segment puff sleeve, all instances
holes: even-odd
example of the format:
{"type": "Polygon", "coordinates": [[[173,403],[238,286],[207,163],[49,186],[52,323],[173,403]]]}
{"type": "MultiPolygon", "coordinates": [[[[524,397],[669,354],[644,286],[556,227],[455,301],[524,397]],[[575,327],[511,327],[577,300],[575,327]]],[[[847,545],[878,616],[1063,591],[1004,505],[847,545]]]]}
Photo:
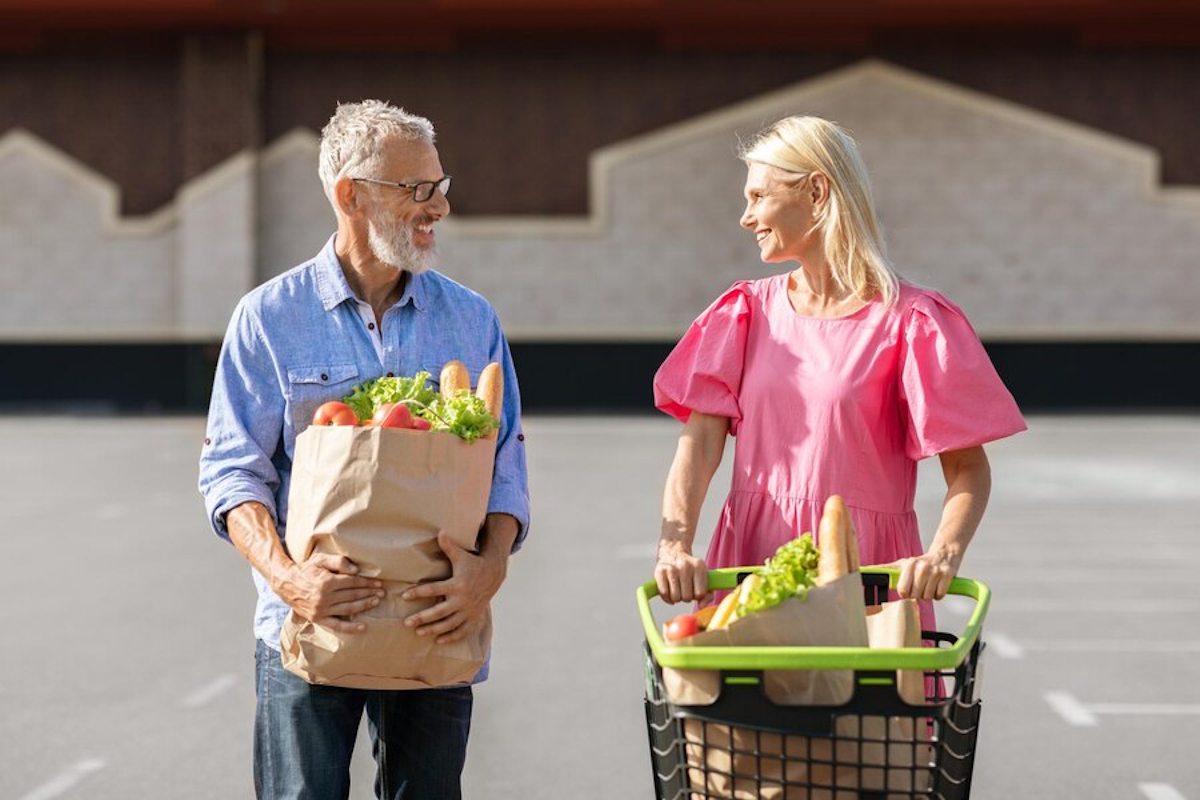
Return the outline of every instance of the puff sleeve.
{"type": "Polygon", "coordinates": [[[738,398],[741,382],[751,313],[746,282],[739,282],[729,289],[696,319],[660,367],[653,379],[655,407],[685,423],[692,411],[730,418],[733,429],[741,417],[738,398]]]}
{"type": "Polygon", "coordinates": [[[937,292],[925,291],[916,298],[908,312],[903,333],[900,378],[900,395],[907,422],[906,455],[917,460],[946,451],[976,446],[1021,432],[1027,427],[1014,399],[1000,378],[977,335],[961,309],[937,292]]]}

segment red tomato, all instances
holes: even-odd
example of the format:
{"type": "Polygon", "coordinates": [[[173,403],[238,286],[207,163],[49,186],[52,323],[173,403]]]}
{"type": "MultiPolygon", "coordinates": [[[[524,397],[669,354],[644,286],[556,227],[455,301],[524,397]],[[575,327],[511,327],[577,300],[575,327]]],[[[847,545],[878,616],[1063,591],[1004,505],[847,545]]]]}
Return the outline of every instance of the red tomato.
{"type": "Polygon", "coordinates": [[[358,426],[358,420],[354,411],[347,404],[337,401],[330,401],[319,407],[314,415],[313,424],[320,426],[358,426]]]}
{"type": "Polygon", "coordinates": [[[373,422],[376,427],[407,428],[412,428],[412,416],[407,406],[401,403],[388,403],[380,406],[373,418],[373,422]]]}
{"type": "Polygon", "coordinates": [[[693,635],[699,632],[699,626],[697,618],[691,614],[685,614],[676,617],[667,622],[665,628],[665,638],[669,641],[673,641],[685,638],[693,635]]]}
{"type": "Polygon", "coordinates": [[[411,427],[415,430],[431,430],[432,424],[429,420],[419,417],[413,416],[411,422],[411,427]]]}

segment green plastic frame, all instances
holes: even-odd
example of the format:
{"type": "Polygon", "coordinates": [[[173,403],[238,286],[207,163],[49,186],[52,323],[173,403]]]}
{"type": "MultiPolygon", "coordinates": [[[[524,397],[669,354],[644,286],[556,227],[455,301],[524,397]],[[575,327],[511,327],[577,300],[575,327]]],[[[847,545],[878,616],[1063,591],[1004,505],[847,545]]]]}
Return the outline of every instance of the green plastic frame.
{"type": "MultiPolygon", "coordinates": [[[[637,600],[647,642],[658,665],[678,669],[732,670],[809,669],[843,669],[888,671],[902,669],[940,670],[956,668],[965,661],[980,634],[990,601],[990,590],[984,583],[964,578],[955,578],[950,585],[949,594],[972,597],[976,602],[974,610],[957,642],[949,648],[934,648],[794,647],[766,646],[757,647],[689,646],[668,645],[663,639],[650,608],[650,599],[658,595],[656,582],[650,581],[637,588],[637,600]]],[[[761,567],[715,569],[708,573],[710,589],[730,589],[737,585],[739,575],[760,571],[761,567]]],[[[899,570],[877,567],[863,567],[862,573],[889,574],[889,586],[895,588],[899,570]]]]}

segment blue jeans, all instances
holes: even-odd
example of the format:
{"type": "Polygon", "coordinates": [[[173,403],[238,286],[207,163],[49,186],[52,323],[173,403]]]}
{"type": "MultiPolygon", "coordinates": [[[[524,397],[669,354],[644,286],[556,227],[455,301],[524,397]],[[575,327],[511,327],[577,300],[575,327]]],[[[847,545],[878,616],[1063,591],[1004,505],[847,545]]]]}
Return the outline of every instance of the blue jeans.
{"type": "Polygon", "coordinates": [[[456,800],[461,797],[461,773],[464,766],[473,700],[471,687],[401,691],[360,690],[310,684],[282,668],[280,654],[259,641],[256,650],[257,705],[255,725],[254,772],[256,795],[260,800],[344,800],[348,797],[351,755],[364,709],[367,714],[376,765],[375,796],[384,800],[456,800]]]}

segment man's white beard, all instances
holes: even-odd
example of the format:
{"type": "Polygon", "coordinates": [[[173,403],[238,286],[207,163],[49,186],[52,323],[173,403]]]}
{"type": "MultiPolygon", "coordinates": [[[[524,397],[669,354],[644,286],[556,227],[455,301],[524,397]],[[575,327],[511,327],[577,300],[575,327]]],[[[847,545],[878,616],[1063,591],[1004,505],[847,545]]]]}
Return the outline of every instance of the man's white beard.
{"type": "Polygon", "coordinates": [[[413,274],[419,274],[431,268],[435,260],[436,248],[421,249],[416,246],[412,238],[412,227],[393,218],[387,217],[379,222],[372,218],[368,218],[368,244],[375,257],[381,262],[413,274]]]}

